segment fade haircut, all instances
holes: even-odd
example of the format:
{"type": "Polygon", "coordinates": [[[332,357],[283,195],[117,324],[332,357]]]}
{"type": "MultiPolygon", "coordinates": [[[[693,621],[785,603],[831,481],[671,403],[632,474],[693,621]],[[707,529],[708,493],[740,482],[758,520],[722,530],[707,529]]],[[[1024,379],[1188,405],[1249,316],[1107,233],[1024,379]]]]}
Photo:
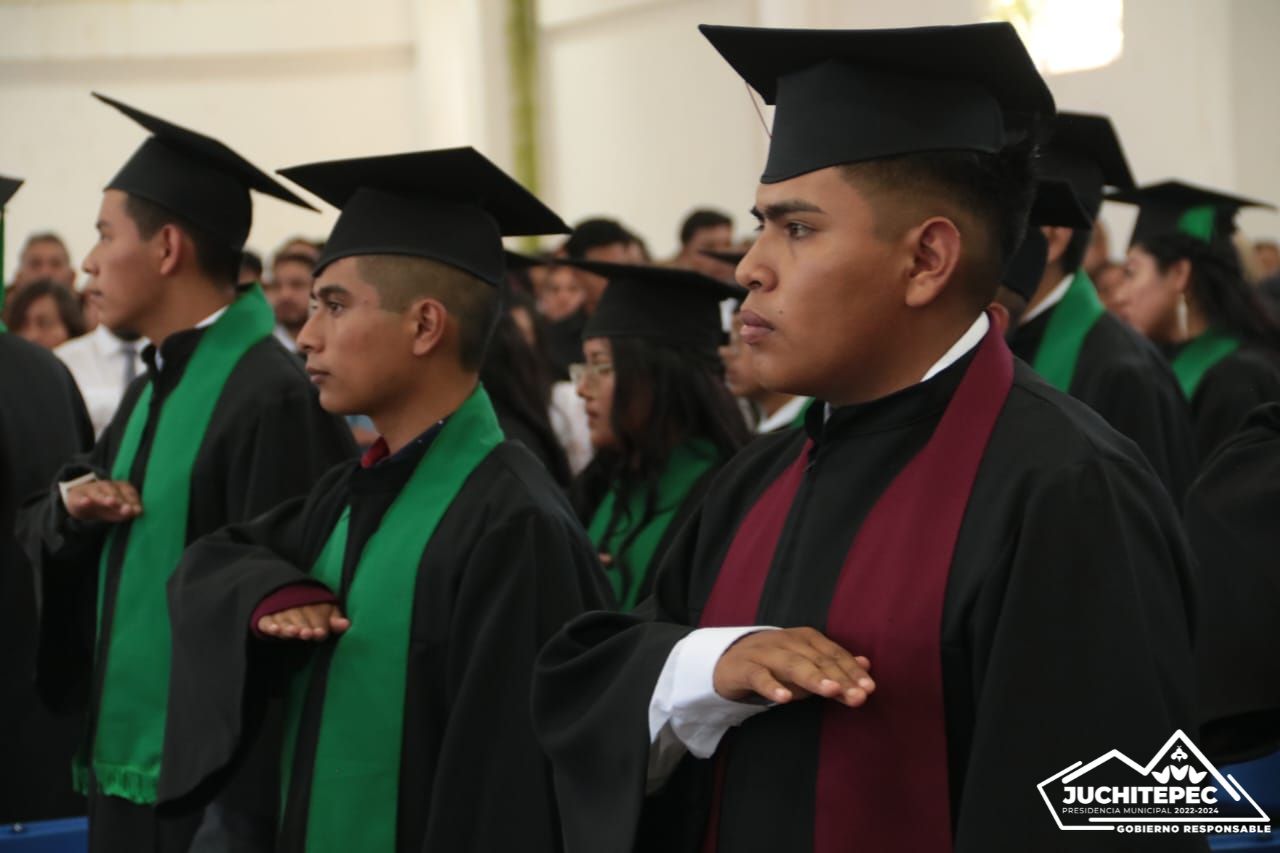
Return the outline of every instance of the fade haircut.
{"type": "Polygon", "coordinates": [[[477,372],[483,362],[487,340],[498,308],[497,288],[460,269],[430,259],[398,255],[363,255],[356,258],[358,274],[378,291],[382,308],[394,312],[402,312],[415,302],[425,298],[437,299],[457,321],[459,329],[459,359],[464,370],[477,372]]]}
{"type": "Polygon", "coordinates": [[[134,222],[142,239],[150,239],[165,225],[175,225],[192,240],[195,250],[197,267],[217,283],[232,286],[238,285],[242,257],[241,250],[232,247],[162,206],[126,192],[125,201],[125,211],[134,222]]]}
{"type": "Polygon", "coordinates": [[[932,216],[945,216],[957,226],[965,243],[955,276],[979,307],[987,305],[995,295],[1004,265],[1022,240],[1034,191],[1033,142],[1029,139],[994,154],[971,152],[930,152],[844,165],[840,168],[846,180],[867,195],[873,207],[877,234],[884,239],[896,239],[906,230],[932,216]]]}

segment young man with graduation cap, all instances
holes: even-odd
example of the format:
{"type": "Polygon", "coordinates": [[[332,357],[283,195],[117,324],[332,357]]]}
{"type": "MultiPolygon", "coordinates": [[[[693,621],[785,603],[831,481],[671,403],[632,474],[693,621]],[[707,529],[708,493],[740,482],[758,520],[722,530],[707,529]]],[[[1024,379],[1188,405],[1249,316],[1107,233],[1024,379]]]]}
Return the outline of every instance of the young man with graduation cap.
{"type": "Polygon", "coordinates": [[[584,399],[595,457],[575,482],[574,502],[600,555],[618,607],[628,611],[652,592],[654,568],[682,525],[699,504],[716,471],[748,441],[749,434],[737,405],[723,382],[717,350],[724,337],[720,302],[744,295],[744,289],[687,269],[579,261],[566,263],[609,282],[596,309],[587,320],[583,333],[584,363],[571,366],[578,394],[584,399]]]}
{"type": "MultiPolygon", "coordinates": [[[[1061,832],[1036,786],[1068,766],[1106,754],[1151,755],[1176,730],[1193,724],[1186,553],[1173,504],[1134,447],[1085,406],[1050,387],[1011,355],[984,312],[1026,220],[1032,188],[1029,133],[1053,101],[1010,25],[981,25],[900,30],[820,31],[703,27],[716,49],[777,109],[766,169],[755,200],[763,229],[736,274],[752,290],[742,308],[743,336],[765,385],[817,397],[802,430],[759,439],[726,466],[658,569],[655,595],[634,614],[593,614],[573,622],[543,651],[534,690],[535,722],[554,764],[569,850],[922,851],[1134,850],[1131,836],[1061,832]]],[[[1164,836],[1162,850],[1199,849],[1196,839],[1164,836]]]]}
{"type": "MultiPolygon", "coordinates": [[[[54,703],[88,702],[88,727],[76,784],[89,795],[91,851],[185,850],[200,815],[158,819],[153,808],[166,725],[169,661],[166,584],[186,544],[231,522],[245,520],[309,488],[324,470],[355,452],[343,422],[321,410],[300,366],[272,337],[273,313],[257,286],[237,290],[239,255],[251,225],[251,189],[303,206],[302,200],[221,143],[108,98],[97,96],[152,133],[105,188],[97,220],[98,241],[83,264],[100,288],[102,321],[113,328],[132,329],[152,342],[146,353],[147,373],[131,383],[112,422],[89,454],[64,464],[47,493],[23,512],[23,544],[37,572],[41,606],[41,682],[54,703]]],[[[251,815],[270,794],[270,782],[248,771],[221,806],[251,815]]]]}
{"type": "Polygon", "coordinates": [[[1178,504],[1195,473],[1196,453],[1189,412],[1165,359],[1144,337],[1105,310],[1093,283],[1081,265],[1102,203],[1104,186],[1128,189],[1135,186],[1112,122],[1106,116],[1067,112],[1057,114],[1041,162],[1045,176],[1068,181],[1085,209],[1089,221],[1073,227],[1056,224],[1043,229],[1046,240],[1046,259],[1038,285],[1029,300],[1027,311],[1008,339],[1014,354],[1031,364],[1048,383],[1089,405],[1112,426],[1137,444],[1178,504]]]}
{"type": "Polygon", "coordinates": [[[170,589],[175,628],[171,725],[160,791],[162,802],[198,799],[235,758],[253,710],[280,686],[288,691],[283,807],[277,851],[295,851],[554,850],[560,845],[548,769],[531,730],[528,700],[534,657],[542,642],[569,619],[606,600],[594,551],[549,473],[523,445],[505,441],[486,393],[476,380],[504,281],[501,236],[563,233],[561,219],[472,148],[463,148],[298,166],[281,173],[343,210],[316,265],[316,310],[297,338],[327,410],[368,413],[382,435],[360,463],[335,467],[307,496],[190,547],[170,589]]]}
{"type": "MultiPolygon", "coordinates": [[[[66,459],[93,446],[93,429],[73,378],[64,365],[45,349],[7,332],[0,322],[0,434],[0,591],[0,647],[4,652],[0,677],[4,684],[4,699],[0,704],[0,767],[9,769],[0,780],[0,825],[84,814],[84,800],[67,785],[68,769],[81,733],[78,716],[53,712],[43,705],[34,687],[32,672],[36,658],[36,597],[27,560],[13,534],[15,516],[23,499],[45,486],[66,459]]],[[[3,210],[23,181],[0,176],[0,263],[3,258],[3,210]]]]}
{"type": "Polygon", "coordinates": [[[1139,209],[1126,259],[1124,283],[1116,297],[1115,310],[1140,332],[1165,349],[1178,382],[1190,406],[1200,460],[1205,463],[1216,448],[1240,427],[1248,413],[1265,402],[1280,401],[1280,326],[1265,310],[1255,291],[1244,280],[1234,242],[1236,212],[1245,207],[1273,207],[1265,203],[1173,180],[1110,195],[1111,200],[1138,205],[1139,209]]]}

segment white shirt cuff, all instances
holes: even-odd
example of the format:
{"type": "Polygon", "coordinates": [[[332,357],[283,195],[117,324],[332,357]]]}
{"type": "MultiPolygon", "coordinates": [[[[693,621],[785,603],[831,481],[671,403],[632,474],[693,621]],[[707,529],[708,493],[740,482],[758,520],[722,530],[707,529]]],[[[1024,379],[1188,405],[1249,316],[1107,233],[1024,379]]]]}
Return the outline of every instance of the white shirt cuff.
{"type": "Polygon", "coordinates": [[[58,487],[63,505],[63,507],[69,511],[67,504],[67,497],[70,490],[76,487],[84,484],[98,481],[98,476],[92,472],[85,474],[67,481],[59,482],[58,487]]]}
{"type": "Polygon", "coordinates": [[[720,740],[728,729],[767,709],[771,705],[730,701],[715,692],[713,680],[715,667],[727,648],[747,634],[765,630],[775,630],[770,626],[746,626],[742,627],[699,629],[689,634],[673,648],[656,683],[649,707],[650,736],[653,752],[668,752],[674,747],[677,756],[682,752],[672,738],[697,757],[706,758],[713,754],[720,740]]]}

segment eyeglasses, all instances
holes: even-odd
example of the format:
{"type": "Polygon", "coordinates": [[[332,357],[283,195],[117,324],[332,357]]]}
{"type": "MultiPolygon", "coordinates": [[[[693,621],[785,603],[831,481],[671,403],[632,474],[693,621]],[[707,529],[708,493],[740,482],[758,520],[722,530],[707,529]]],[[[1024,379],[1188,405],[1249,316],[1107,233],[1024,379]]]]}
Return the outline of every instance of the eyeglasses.
{"type": "Polygon", "coordinates": [[[587,364],[577,363],[569,365],[569,374],[572,384],[576,386],[585,382],[589,384],[596,384],[600,379],[613,375],[613,364],[601,362],[587,364]]]}

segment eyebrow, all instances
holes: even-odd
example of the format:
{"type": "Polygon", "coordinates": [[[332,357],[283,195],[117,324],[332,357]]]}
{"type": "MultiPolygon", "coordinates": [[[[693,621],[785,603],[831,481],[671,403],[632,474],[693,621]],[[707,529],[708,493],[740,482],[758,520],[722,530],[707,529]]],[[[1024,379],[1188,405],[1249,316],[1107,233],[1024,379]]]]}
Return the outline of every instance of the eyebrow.
{"type": "Polygon", "coordinates": [[[821,208],[809,202],[799,199],[791,199],[764,206],[763,212],[759,207],[752,207],[750,212],[752,216],[761,221],[774,221],[795,213],[816,213],[821,214],[826,213],[821,208]]]}
{"type": "Polygon", "coordinates": [[[99,220],[95,222],[95,229],[99,231],[109,227],[107,222],[104,220],[99,220]]]}
{"type": "Polygon", "coordinates": [[[350,292],[345,288],[340,285],[334,284],[327,284],[317,289],[313,289],[312,294],[312,299],[318,300],[322,300],[327,297],[336,295],[345,296],[349,296],[350,292]]]}

